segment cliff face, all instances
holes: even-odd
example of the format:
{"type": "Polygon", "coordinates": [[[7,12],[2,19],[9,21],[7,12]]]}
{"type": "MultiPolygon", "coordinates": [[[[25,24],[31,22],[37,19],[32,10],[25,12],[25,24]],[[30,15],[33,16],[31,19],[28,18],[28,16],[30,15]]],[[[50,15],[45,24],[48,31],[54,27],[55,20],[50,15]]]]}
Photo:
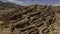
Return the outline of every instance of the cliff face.
{"type": "MultiPolygon", "coordinates": [[[[6,7],[3,7],[4,6],[4,4],[2,5],[3,9],[0,9],[1,12],[0,13],[2,14],[0,15],[0,21],[1,23],[0,23],[0,34],[54,34],[52,33],[53,32],[52,29],[55,30],[52,28],[52,24],[54,24],[56,18],[55,18],[55,12],[54,9],[52,8],[52,6],[47,6],[47,5],[46,6],[43,6],[43,5],[18,6],[19,5],[7,4],[7,6],[6,7]],[[4,12],[6,10],[7,12],[6,13],[4,12]],[[14,9],[13,11],[12,9],[14,9]],[[6,9],[7,8],[7,9],[6,9]],[[8,9],[9,9],[9,10],[8,9]],[[7,10],[8,10],[8,11],[7,10]],[[3,11],[3,12],[2,11],[3,11]]],[[[0,6],[1,6],[1,3],[0,6]]]]}

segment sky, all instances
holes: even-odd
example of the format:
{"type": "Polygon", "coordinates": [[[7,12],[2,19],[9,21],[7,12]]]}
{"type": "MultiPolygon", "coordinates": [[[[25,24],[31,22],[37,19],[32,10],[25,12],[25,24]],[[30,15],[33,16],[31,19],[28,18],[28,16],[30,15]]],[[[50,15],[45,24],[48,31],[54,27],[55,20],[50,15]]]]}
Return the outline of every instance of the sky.
{"type": "Polygon", "coordinates": [[[27,5],[35,4],[46,5],[46,4],[49,5],[57,6],[60,5],[60,0],[0,0],[1,1],[5,2],[9,2],[22,5],[28,6],[27,5]]]}

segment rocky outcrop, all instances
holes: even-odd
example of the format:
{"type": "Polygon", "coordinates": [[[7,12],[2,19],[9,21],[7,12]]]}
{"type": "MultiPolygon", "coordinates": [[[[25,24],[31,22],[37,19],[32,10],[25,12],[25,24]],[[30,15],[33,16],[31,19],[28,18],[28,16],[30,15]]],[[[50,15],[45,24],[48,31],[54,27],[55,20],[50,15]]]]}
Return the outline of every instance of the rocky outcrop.
{"type": "Polygon", "coordinates": [[[47,5],[42,7],[41,5],[32,5],[30,6],[24,7],[23,9],[19,8],[11,12],[4,14],[0,17],[1,25],[0,23],[0,27],[1,31],[0,29],[1,34],[49,34],[50,32],[50,34],[54,31],[52,31],[53,27],[52,29],[52,23],[53,25],[56,19],[55,16],[55,12],[52,7],[53,6],[47,6],[47,5]]]}

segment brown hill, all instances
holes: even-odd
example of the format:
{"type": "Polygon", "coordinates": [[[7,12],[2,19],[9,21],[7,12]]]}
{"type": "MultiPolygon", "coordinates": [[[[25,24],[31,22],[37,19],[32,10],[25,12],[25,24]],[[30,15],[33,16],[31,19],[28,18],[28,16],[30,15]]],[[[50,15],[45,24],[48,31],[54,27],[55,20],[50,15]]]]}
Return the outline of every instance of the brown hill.
{"type": "Polygon", "coordinates": [[[60,6],[55,6],[53,7],[57,13],[60,13],[60,6]]]}
{"type": "Polygon", "coordinates": [[[54,24],[55,20],[55,12],[52,6],[50,6],[44,5],[46,6],[35,4],[37,5],[24,6],[20,6],[15,4],[7,3],[0,3],[0,7],[4,7],[2,8],[0,8],[0,14],[1,12],[0,17],[0,23],[1,21],[0,26],[0,33],[3,34],[47,34],[51,33],[54,34],[52,32],[54,31],[51,31],[54,30],[51,25],[54,24]],[[50,29],[51,29],[51,30],[50,30],[50,29]]]}

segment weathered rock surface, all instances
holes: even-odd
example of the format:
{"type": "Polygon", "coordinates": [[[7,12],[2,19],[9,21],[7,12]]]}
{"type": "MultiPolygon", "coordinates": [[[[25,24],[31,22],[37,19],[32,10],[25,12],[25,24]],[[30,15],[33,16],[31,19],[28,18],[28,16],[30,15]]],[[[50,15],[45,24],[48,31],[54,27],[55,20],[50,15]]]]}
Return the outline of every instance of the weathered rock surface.
{"type": "Polygon", "coordinates": [[[0,25],[0,34],[53,34],[54,32],[53,33],[54,30],[52,24],[54,24],[55,20],[56,20],[55,16],[55,12],[53,8],[51,7],[53,6],[46,6],[42,7],[39,5],[30,5],[32,6],[28,6],[22,9],[17,9],[11,12],[4,14],[0,17],[1,22],[0,25]],[[3,21],[3,22],[2,23],[2,21],[3,21]]]}
{"type": "MultiPolygon", "coordinates": [[[[49,6],[45,5],[47,6],[39,5],[35,5],[25,6],[21,6],[13,4],[8,3],[6,4],[5,2],[5,4],[1,2],[0,3],[0,34],[56,34],[55,28],[56,26],[55,27],[56,21],[55,23],[56,19],[56,14],[54,8],[51,7],[53,6],[49,6]]],[[[58,27],[58,26],[57,25],[57,27],[58,27]]],[[[58,30],[59,30],[59,29],[58,28],[58,30]]]]}

